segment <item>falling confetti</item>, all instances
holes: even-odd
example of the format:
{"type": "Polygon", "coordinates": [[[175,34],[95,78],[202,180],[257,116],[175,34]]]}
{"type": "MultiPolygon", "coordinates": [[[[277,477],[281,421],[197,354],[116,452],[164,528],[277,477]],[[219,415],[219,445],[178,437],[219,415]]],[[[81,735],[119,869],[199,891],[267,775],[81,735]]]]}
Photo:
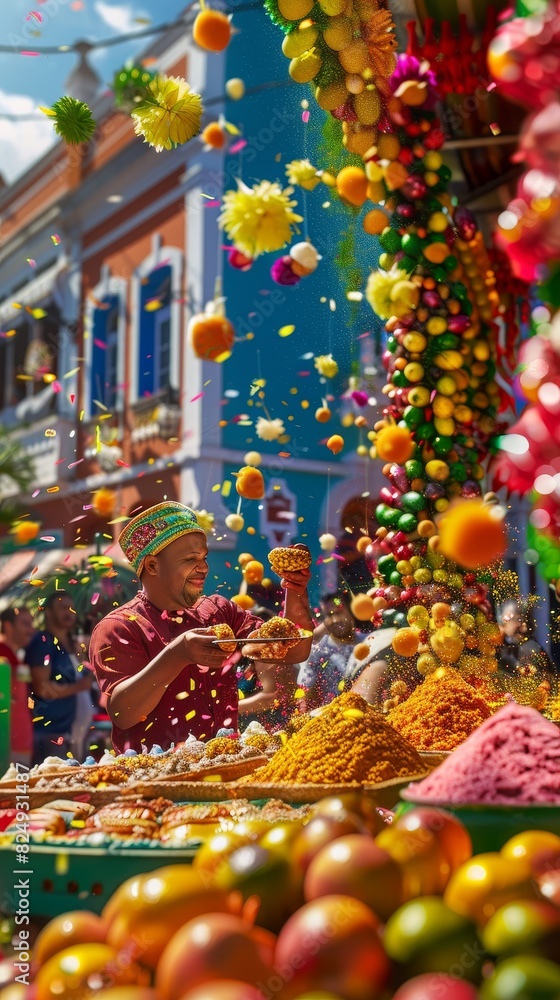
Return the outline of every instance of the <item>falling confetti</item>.
{"type": "Polygon", "coordinates": [[[282,338],[286,338],[292,335],[296,329],[295,325],[286,325],[282,327],[278,330],[278,335],[282,338]]]}

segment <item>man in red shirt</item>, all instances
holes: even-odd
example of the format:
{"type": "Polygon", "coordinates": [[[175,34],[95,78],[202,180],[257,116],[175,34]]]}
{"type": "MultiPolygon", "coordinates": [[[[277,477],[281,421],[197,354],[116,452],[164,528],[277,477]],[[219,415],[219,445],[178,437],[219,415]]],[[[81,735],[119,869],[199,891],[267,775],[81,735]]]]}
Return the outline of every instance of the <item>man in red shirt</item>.
{"type": "MultiPolygon", "coordinates": [[[[30,766],[33,746],[33,729],[31,712],[28,706],[28,684],[26,678],[17,675],[23,667],[18,658],[18,653],[28,646],[35,632],[30,611],[26,607],[5,609],[0,616],[0,658],[8,662],[12,671],[12,679],[11,688],[12,692],[11,713],[11,762],[30,766]]],[[[29,674],[29,668],[25,671],[29,674]]]]}
{"type": "MultiPolygon", "coordinates": [[[[164,749],[193,735],[201,739],[210,739],[221,728],[237,728],[238,699],[235,667],[220,648],[212,644],[216,637],[209,627],[221,623],[229,624],[237,638],[248,638],[262,622],[221,595],[201,596],[208,571],[206,536],[191,509],[175,502],[164,502],[143,512],[129,522],[118,541],[139,576],[143,588],[133,600],[109,613],[92,632],[89,654],[102,693],[107,696],[108,711],[113,723],[113,745],[120,753],[128,748],[140,750],[142,744],[158,744],[164,749]]],[[[312,629],[307,589],[310,574],[308,570],[287,574],[282,582],[286,590],[285,616],[303,628],[312,629]]],[[[302,662],[309,656],[311,640],[307,638],[288,650],[285,664],[302,662]]]]}

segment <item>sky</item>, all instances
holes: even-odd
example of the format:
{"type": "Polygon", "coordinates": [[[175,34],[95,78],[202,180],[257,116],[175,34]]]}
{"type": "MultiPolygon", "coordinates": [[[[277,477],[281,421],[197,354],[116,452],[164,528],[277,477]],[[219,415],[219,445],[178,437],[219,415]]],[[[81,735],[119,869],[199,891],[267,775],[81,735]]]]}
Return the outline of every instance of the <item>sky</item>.
{"type": "MultiPolygon", "coordinates": [[[[65,81],[77,61],[74,53],[50,55],[22,55],[21,51],[34,52],[36,47],[66,45],[82,39],[93,42],[143,30],[148,26],[173,21],[188,5],[189,0],[131,0],[125,3],[114,0],[0,0],[2,8],[0,44],[12,47],[14,52],[0,53],[0,171],[7,182],[11,183],[41,157],[55,141],[52,125],[37,109],[39,105],[49,105],[66,92],[65,81]],[[33,116],[33,121],[22,120],[21,116],[33,116]],[[14,116],[19,120],[13,121],[3,116],[14,116]]],[[[151,41],[151,36],[96,50],[90,54],[90,62],[106,85],[110,85],[114,72],[128,59],[133,57],[151,41]]]]}

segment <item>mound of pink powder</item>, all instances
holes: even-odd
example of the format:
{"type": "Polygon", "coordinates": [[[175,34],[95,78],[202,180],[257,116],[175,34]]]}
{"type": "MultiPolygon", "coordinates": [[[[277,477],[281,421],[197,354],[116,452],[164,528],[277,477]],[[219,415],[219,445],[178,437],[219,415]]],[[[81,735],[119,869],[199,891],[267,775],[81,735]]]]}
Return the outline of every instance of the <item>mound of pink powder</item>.
{"type": "Polygon", "coordinates": [[[560,804],[560,729],[544,718],[534,709],[511,703],[502,708],[482,725],[425,779],[409,789],[404,797],[416,802],[435,804],[455,803],[474,804],[530,804],[547,803],[560,804]]]}

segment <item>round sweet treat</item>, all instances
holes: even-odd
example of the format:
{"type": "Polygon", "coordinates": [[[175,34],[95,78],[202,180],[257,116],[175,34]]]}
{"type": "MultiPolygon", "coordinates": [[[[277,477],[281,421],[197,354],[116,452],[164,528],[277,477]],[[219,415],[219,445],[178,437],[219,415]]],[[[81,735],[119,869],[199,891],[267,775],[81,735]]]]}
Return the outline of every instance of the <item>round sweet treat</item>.
{"type": "MultiPolygon", "coordinates": [[[[225,623],[221,623],[209,627],[213,631],[217,638],[231,639],[235,639],[235,634],[229,625],[225,623]]],[[[236,651],[237,647],[235,642],[229,642],[225,641],[220,643],[219,648],[226,653],[232,653],[236,651]]]]}
{"type": "Polygon", "coordinates": [[[276,547],[268,553],[268,559],[272,569],[277,575],[281,576],[286,572],[295,572],[309,568],[311,564],[312,558],[310,553],[306,548],[286,547],[276,547]]]}

